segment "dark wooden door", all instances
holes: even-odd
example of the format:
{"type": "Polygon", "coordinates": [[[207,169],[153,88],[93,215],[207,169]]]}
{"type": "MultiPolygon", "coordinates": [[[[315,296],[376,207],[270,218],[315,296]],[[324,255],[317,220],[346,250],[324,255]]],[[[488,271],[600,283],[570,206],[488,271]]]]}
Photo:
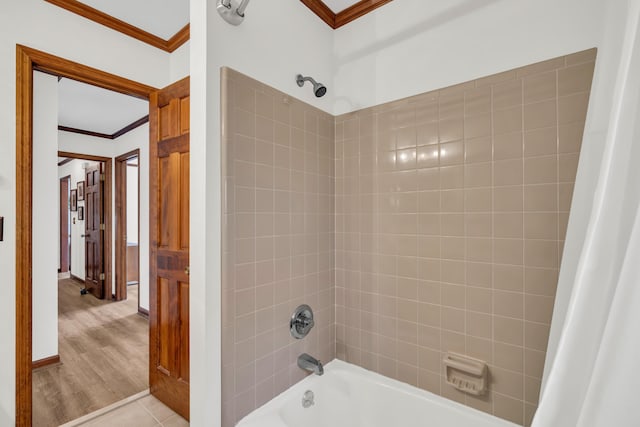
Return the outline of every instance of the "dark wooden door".
{"type": "Polygon", "coordinates": [[[60,219],[59,233],[60,249],[60,272],[68,272],[70,269],[70,249],[69,208],[69,204],[70,176],[68,176],[60,179],[60,199],[59,203],[60,219]]]}
{"type": "Polygon", "coordinates": [[[189,212],[189,79],[187,78],[153,94],[150,98],[150,294],[150,388],[152,394],[183,417],[189,420],[189,212]]]}
{"type": "Polygon", "coordinates": [[[100,163],[95,166],[86,169],[85,178],[85,267],[85,288],[94,296],[101,299],[105,299],[104,278],[104,206],[103,189],[104,185],[103,176],[103,165],[100,163]]]}

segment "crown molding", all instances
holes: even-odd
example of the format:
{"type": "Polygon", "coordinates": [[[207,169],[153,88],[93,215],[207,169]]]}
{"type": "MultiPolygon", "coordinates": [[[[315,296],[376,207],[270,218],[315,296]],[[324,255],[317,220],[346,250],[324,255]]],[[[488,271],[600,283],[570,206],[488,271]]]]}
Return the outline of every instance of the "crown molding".
{"type": "Polygon", "coordinates": [[[336,14],[335,24],[335,28],[339,28],[361,17],[386,4],[393,0],[363,0],[336,14]]]}
{"type": "Polygon", "coordinates": [[[58,126],[58,130],[61,131],[73,133],[95,137],[105,139],[114,140],[127,133],[141,126],[149,121],[149,115],[135,121],[112,134],[108,134],[91,131],[87,130],[64,126],[58,126]]]}
{"type": "Polygon", "coordinates": [[[94,8],[76,0],[45,0],[45,1],[88,19],[141,41],[157,48],[171,53],[190,39],[190,28],[189,23],[168,40],[166,40],[94,8]]]}
{"type": "Polygon", "coordinates": [[[339,28],[349,23],[358,18],[363,16],[376,9],[392,1],[393,0],[363,0],[336,14],[321,0],[299,0],[332,28],[335,29],[339,28]]]}

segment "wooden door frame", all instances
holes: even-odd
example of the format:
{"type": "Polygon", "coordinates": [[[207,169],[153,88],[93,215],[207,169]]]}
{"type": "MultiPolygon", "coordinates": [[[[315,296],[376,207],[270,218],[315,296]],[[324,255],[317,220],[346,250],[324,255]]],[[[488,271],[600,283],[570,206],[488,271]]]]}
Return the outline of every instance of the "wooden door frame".
{"type": "MultiPolygon", "coordinates": [[[[115,300],[119,301],[127,298],[127,241],[126,237],[127,227],[127,161],[134,157],[140,158],[140,149],[136,149],[115,158],[115,244],[115,300]]],[[[138,248],[140,248],[140,168],[138,168],[138,248]]],[[[138,312],[140,312],[140,299],[138,296],[138,312]]],[[[140,257],[140,251],[138,251],[138,261],[140,257]]],[[[138,291],[140,284],[140,278],[138,284],[138,291]]]]}
{"type": "Polygon", "coordinates": [[[62,185],[62,181],[67,181],[67,188],[69,191],[71,184],[71,175],[67,175],[67,176],[59,178],[60,189],[59,196],[59,211],[60,215],[59,222],[59,228],[58,232],[60,241],[59,246],[60,257],[59,258],[59,272],[70,272],[71,266],[71,256],[70,258],[71,249],[69,219],[69,192],[65,195],[66,202],[63,208],[62,185]],[[67,234],[63,237],[62,233],[63,215],[63,211],[66,215],[67,229],[67,234]],[[66,266],[63,265],[63,240],[66,240],[66,261],[66,266]]]}
{"type": "MultiPolygon", "coordinates": [[[[113,276],[112,261],[113,221],[112,196],[113,192],[112,187],[113,174],[112,176],[113,158],[92,155],[68,152],[58,151],[58,156],[78,160],[83,160],[99,162],[104,164],[104,172],[105,176],[104,187],[104,216],[105,226],[103,250],[105,276],[104,287],[110,286],[108,294],[105,287],[105,299],[112,299],[113,276]]],[[[88,214],[85,209],[85,216],[88,214]]],[[[76,278],[72,274],[71,278],[76,278]]]]}
{"type": "Polygon", "coordinates": [[[147,100],[156,89],[106,72],[20,45],[16,45],[16,358],[15,362],[16,376],[15,380],[16,406],[15,422],[17,427],[30,427],[32,423],[32,247],[33,155],[33,71],[37,70],[83,82],[147,100]]]}

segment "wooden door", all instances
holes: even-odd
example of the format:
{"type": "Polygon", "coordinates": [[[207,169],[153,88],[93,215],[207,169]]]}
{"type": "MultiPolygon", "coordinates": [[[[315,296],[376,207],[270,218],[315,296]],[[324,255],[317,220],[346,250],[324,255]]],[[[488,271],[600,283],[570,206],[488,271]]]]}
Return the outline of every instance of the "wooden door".
{"type": "Polygon", "coordinates": [[[150,315],[150,389],[152,394],[185,418],[189,419],[189,202],[189,79],[186,78],[150,96],[150,315]]]}
{"type": "Polygon", "coordinates": [[[60,258],[59,262],[60,272],[68,272],[70,269],[70,247],[69,210],[69,204],[70,176],[68,176],[60,179],[60,199],[59,203],[60,219],[59,233],[60,249],[60,258]]]}
{"type": "Polygon", "coordinates": [[[104,216],[104,186],[103,163],[98,163],[97,165],[86,169],[85,174],[85,252],[85,287],[91,294],[100,299],[104,299],[107,293],[104,285],[105,281],[104,268],[104,231],[105,227],[104,216]]]}

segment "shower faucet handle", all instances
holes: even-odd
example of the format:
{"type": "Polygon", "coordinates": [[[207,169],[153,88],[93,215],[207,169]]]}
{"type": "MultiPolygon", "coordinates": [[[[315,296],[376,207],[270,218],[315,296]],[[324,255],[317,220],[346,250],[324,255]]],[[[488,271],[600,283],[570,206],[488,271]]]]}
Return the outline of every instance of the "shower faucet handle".
{"type": "Polygon", "coordinates": [[[298,326],[302,327],[303,330],[308,330],[312,329],[315,325],[315,323],[313,318],[302,318],[304,319],[299,319],[297,323],[298,326]]]}
{"type": "Polygon", "coordinates": [[[304,338],[310,331],[314,327],[315,323],[312,309],[308,305],[304,304],[296,308],[291,318],[290,323],[290,330],[291,334],[294,338],[299,339],[304,338]]]}

